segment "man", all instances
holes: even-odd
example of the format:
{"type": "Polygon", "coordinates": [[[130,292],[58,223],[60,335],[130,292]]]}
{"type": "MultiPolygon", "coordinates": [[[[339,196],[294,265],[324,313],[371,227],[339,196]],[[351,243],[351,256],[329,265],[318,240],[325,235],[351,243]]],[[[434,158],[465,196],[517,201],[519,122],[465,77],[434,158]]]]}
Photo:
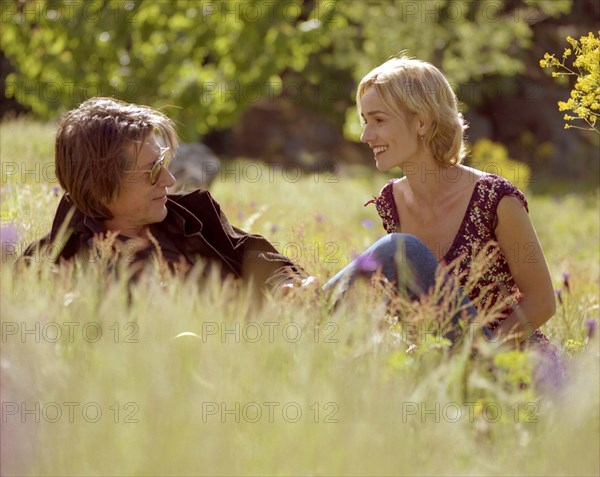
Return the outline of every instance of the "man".
{"type": "Polygon", "coordinates": [[[261,289],[277,290],[301,280],[307,275],[286,257],[282,255],[262,236],[249,234],[231,225],[218,204],[205,189],[185,194],[168,194],[167,189],[175,184],[175,179],[167,168],[171,155],[175,153],[178,141],[173,122],[163,114],[148,107],[125,103],[111,98],[98,97],[87,100],[62,118],[58,127],[55,146],[56,175],[65,193],[58,206],[50,233],[28,247],[23,259],[29,261],[49,256],[54,262],[76,258],[94,260],[108,249],[134,269],[134,275],[142,271],[152,258],[158,256],[173,269],[189,270],[200,260],[212,270],[216,265],[224,279],[230,277],[253,283],[261,289]]]}

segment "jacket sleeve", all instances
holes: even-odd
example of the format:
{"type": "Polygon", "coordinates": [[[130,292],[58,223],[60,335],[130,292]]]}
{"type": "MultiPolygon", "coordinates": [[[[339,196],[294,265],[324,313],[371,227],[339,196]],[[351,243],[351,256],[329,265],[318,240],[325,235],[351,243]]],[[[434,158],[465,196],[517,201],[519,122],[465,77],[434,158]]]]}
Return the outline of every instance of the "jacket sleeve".
{"type": "Polygon", "coordinates": [[[71,235],[61,242],[56,240],[52,240],[51,233],[48,233],[36,241],[30,244],[21,255],[17,259],[15,263],[16,266],[23,264],[29,265],[35,263],[47,262],[50,263],[56,263],[73,259],[75,256],[88,248],[83,237],[71,235]]]}
{"type": "Polygon", "coordinates": [[[84,217],[81,213],[76,210],[70,201],[64,195],[58,206],[54,217],[51,231],[36,241],[30,244],[23,253],[17,260],[15,264],[18,265],[22,263],[28,264],[44,262],[56,263],[65,260],[70,260],[77,255],[88,250],[89,247],[88,242],[89,234],[78,233],[74,233],[74,229],[83,223],[84,217]]]}
{"type": "Polygon", "coordinates": [[[42,260],[45,255],[45,251],[48,247],[51,242],[50,232],[39,239],[35,241],[28,245],[24,252],[17,258],[14,265],[17,267],[23,265],[29,265],[33,263],[42,260]]]}
{"type": "Polygon", "coordinates": [[[269,289],[274,290],[289,282],[298,281],[309,276],[302,268],[283,255],[263,236],[249,233],[232,226],[216,201],[207,190],[201,190],[193,194],[180,198],[179,203],[196,214],[203,224],[202,235],[221,252],[241,264],[241,276],[269,289]]]}
{"type": "Polygon", "coordinates": [[[236,227],[232,227],[235,234],[239,237],[238,242],[238,246],[241,250],[242,256],[242,276],[251,278],[258,283],[263,283],[269,288],[273,290],[280,288],[284,284],[305,279],[308,275],[304,269],[279,252],[267,239],[260,235],[249,234],[236,227]]]}

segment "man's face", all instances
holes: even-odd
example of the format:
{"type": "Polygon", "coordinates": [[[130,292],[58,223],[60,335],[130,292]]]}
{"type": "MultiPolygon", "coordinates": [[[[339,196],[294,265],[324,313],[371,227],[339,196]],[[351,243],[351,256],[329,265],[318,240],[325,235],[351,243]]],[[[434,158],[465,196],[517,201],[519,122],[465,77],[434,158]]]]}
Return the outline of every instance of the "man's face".
{"type": "Polygon", "coordinates": [[[146,226],[164,220],[167,214],[166,204],[167,200],[167,188],[173,186],[175,182],[173,175],[164,166],[156,177],[156,183],[152,186],[150,169],[161,159],[162,149],[154,135],[150,133],[144,141],[135,162],[136,144],[129,145],[126,150],[131,160],[131,164],[116,196],[106,204],[114,218],[104,223],[106,229],[118,231],[123,235],[134,237],[140,235],[146,226]]]}

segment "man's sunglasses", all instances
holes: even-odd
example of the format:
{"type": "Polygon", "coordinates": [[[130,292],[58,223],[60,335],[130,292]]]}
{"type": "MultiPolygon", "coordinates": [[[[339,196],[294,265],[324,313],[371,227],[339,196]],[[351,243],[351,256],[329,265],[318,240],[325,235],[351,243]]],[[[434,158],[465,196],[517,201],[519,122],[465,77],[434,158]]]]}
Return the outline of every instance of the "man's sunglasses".
{"type": "Polygon", "coordinates": [[[170,148],[161,148],[159,157],[153,165],[151,169],[141,170],[128,170],[124,172],[129,173],[137,172],[146,173],[150,173],[150,181],[151,185],[155,185],[159,177],[163,167],[167,168],[171,160],[171,153],[170,148]]]}

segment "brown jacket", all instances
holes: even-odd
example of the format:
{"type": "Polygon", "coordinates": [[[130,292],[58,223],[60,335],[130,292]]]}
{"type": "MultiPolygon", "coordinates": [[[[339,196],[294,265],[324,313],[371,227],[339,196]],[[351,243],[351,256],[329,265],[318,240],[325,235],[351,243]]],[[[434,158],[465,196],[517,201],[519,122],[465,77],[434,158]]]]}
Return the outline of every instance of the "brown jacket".
{"type": "MultiPolygon", "coordinates": [[[[230,275],[236,278],[251,279],[262,288],[273,289],[293,280],[305,278],[307,273],[277,251],[270,242],[260,235],[249,234],[232,226],[208,191],[200,189],[190,193],[169,195],[166,206],[168,211],[167,217],[160,223],[151,225],[151,231],[161,245],[161,237],[169,242],[170,249],[175,247],[179,255],[183,256],[189,264],[195,264],[199,256],[210,265],[219,265],[223,277],[230,275]]],[[[54,254],[46,254],[46,257],[52,256],[55,261],[68,260],[78,256],[85,259],[94,245],[94,237],[102,234],[104,230],[98,222],[82,213],[64,195],[58,206],[50,233],[28,246],[22,257],[25,261],[42,256],[39,251],[54,247],[54,254]],[[61,247],[56,241],[62,228],[66,229],[66,243],[61,247]],[[63,226],[69,215],[72,214],[68,226],[63,226]]]]}

